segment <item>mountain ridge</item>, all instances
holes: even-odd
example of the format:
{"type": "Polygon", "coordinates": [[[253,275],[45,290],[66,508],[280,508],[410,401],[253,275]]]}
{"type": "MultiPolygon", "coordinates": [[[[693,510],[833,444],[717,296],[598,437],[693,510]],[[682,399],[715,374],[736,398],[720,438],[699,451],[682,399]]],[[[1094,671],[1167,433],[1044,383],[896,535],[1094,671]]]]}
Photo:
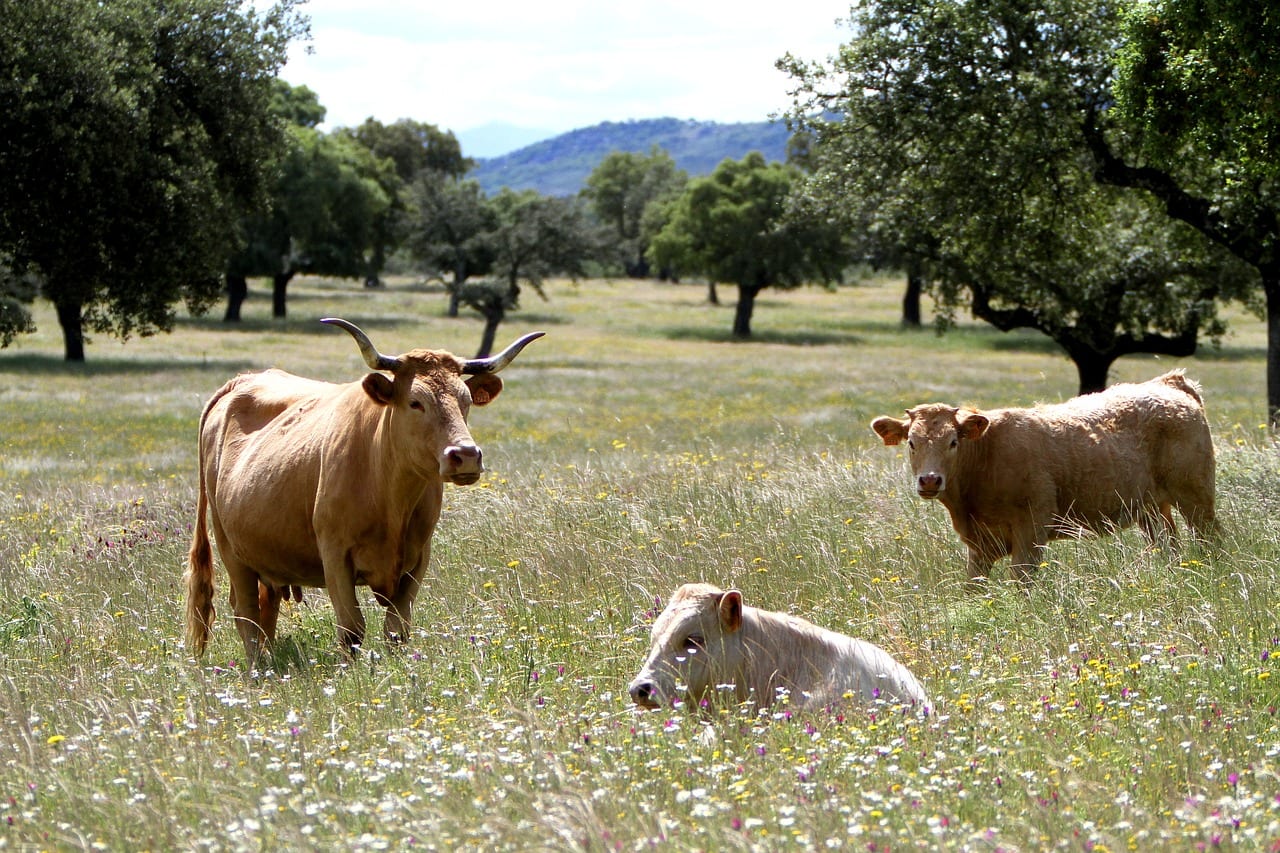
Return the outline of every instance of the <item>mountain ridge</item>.
{"type": "Polygon", "coordinates": [[[660,118],[601,123],[573,130],[529,145],[498,157],[480,159],[468,176],[477,180],[488,195],[507,187],[515,191],[533,189],[545,195],[562,196],[573,195],[582,189],[588,176],[608,154],[616,150],[646,154],[655,146],[667,151],[679,167],[693,176],[709,174],[724,158],[739,159],[752,150],[759,151],[770,161],[784,161],[790,133],[782,121],[726,123],[672,118],[660,118]]]}

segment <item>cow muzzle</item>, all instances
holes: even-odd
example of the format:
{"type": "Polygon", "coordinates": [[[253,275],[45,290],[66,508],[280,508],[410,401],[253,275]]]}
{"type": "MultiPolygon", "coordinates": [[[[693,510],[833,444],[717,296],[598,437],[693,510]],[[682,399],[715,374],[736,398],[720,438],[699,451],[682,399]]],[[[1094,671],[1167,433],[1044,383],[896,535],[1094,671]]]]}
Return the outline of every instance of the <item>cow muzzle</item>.
{"type": "Polygon", "coordinates": [[[917,492],[920,497],[927,499],[935,498],[944,488],[944,479],[941,474],[931,472],[923,474],[917,476],[917,492]]]}
{"type": "Polygon", "coordinates": [[[459,485],[468,485],[476,483],[483,472],[482,453],[479,447],[473,444],[447,446],[441,457],[441,474],[443,478],[459,485]]]}
{"type": "Polygon", "coordinates": [[[629,686],[628,691],[635,704],[645,709],[655,709],[659,707],[659,691],[657,686],[653,681],[638,679],[629,686]]]}

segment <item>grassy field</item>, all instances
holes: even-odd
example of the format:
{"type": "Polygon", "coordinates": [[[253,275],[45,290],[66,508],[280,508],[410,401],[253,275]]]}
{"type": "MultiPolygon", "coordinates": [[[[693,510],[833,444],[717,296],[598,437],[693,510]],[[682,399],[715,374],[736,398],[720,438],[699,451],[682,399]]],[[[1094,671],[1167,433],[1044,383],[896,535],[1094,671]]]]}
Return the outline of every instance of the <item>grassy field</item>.
{"type": "Polygon", "coordinates": [[[360,323],[386,353],[427,345],[470,355],[481,338],[479,320],[445,318],[443,294],[407,284],[371,292],[349,283],[294,284],[288,321],[270,320],[268,296],[256,291],[240,328],[185,317],[169,337],[91,343],[87,366],[65,366],[53,313],[40,310],[40,331],[0,355],[0,846],[22,849],[681,849],[1280,850],[1280,673],[1278,463],[1264,417],[1263,327],[1241,315],[1221,349],[1187,360],[1125,359],[1112,379],[1142,380],[1179,365],[1203,383],[1217,446],[1223,546],[1211,553],[1151,551],[1138,534],[1055,543],[1028,597],[999,583],[982,595],[962,592],[963,554],[941,507],[915,498],[898,448],[884,448],[867,426],[872,417],[933,400],[997,406],[1063,399],[1075,392],[1075,368],[1044,339],[967,325],[944,337],[897,328],[897,280],[840,289],[769,293],[758,302],[753,343],[729,342],[732,306],[706,306],[703,289],[621,281],[553,282],[545,304],[531,294],[498,334],[502,344],[533,328],[549,332],[506,371],[503,397],[470,418],[489,470],[477,486],[448,488],[431,570],[404,653],[372,640],[354,663],[338,655],[331,610],[322,592],[284,610],[273,670],[246,677],[234,626],[220,617],[207,659],[196,663],[183,648],[183,573],[195,506],[196,421],[205,398],[237,371],[273,366],[336,382],[358,379],[365,369],[348,336],[315,321],[332,314],[360,323]],[[936,702],[927,719],[888,706],[816,713],[726,711],[706,721],[679,711],[636,713],[625,688],[644,658],[652,618],[678,584],[695,580],[739,586],[749,603],[785,611],[886,646],[917,673],[936,702]]]}

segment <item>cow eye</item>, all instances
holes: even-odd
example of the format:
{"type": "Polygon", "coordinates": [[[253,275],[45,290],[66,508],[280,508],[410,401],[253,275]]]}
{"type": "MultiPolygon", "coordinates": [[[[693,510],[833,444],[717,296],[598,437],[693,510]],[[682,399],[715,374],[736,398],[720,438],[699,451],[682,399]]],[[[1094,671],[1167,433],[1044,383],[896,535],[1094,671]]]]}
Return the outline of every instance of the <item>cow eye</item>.
{"type": "Polygon", "coordinates": [[[908,439],[908,446],[910,450],[914,450],[915,448],[915,443],[913,439],[908,439]]]}
{"type": "Polygon", "coordinates": [[[955,436],[951,439],[950,446],[954,450],[958,445],[958,440],[955,436]]]}
{"type": "Polygon", "coordinates": [[[685,648],[689,650],[702,650],[705,646],[705,640],[702,635],[692,634],[687,637],[684,644],[685,648]]]}
{"type": "Polygon", "coordinates": [[[425,407],[421,401],[416,400],[412,400],[409,405],[410,408],[419,411],[425,411],[425,407]]]}

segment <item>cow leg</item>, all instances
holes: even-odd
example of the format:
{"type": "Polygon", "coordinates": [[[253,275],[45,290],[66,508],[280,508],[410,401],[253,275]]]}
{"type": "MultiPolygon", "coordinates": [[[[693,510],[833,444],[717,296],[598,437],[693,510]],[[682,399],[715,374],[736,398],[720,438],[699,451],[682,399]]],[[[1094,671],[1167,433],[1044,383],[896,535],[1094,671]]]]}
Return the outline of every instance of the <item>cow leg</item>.
{"type": "Polygon", "coordinates": [[[1176,500],[1174,505],[1192,529],[1194,536],[1201,541],[1212,543],[1217,540],[1220,530],[1215,514],[1214,497],[1211,488],[1207,493],[1198,489],[1192,490],[1189,498],[1176,500]]]}
{"type": "Polygon", "coordinates": [[[237,630],[244,646],[246,671],[251,671],[257,667],[262,650],[270,641],[263,630],[259,594],[260,582],[256,573],[247,567],[234,561],[229,562],[224,555],[223,560],[228,572],[230,583],[229,599],[237,630]]]}
{"type": "Polygon", "coordinates": [[[1012,557],[1010,572],[1012,578],[1024,587],[1029,587],[1032,576],[1044,562],[1046,549],[1044,545],[1032,543],[1028,548],[1019,548],[1012,557]]]}
{"type": "Polygon", "coordinates": [[[994,559],[986,550],[977,545],[971,544],[968,548],[966,588],[972,591],[978,591],[984,589],[989,578],[994,559]]]}
{"type": "Polygon", "coordinates": [[[412,609],[419,587],[422,570],[421,567],[414,572],[402,575],[395,592],[389,599],[378,598],[386,606],[386,614],[384,624],[384,637],[388,643],[402,643],[408,641],[411,624],[412,609]]]}
{"type": "Polygon", "coordinates": [[[1167,501],[1156,506],[1147,506],[1140,509],[1138,521],[1141,529],[1153,548],[1168,548],[1177,543],[1177,529],[1172,514],[1172,506],[1167,501]]]}
{"type": "Polygon", "coordinates": [[[1013,525],[1010,531],[1011,578],[1019,583],[1025,591],[1029,591],[1031,578],[1046,561],[1047,544],[1050,540],[1051,526],[1057,513],[1056,499],[1050,500],[1042,496],[1042,500],[1033,500],[1028,507],[1028,517],[1022,525],[1013,525]]]}
{"type": "Polygon", "coordinates": [[[349,654],[362,645],[365,631],[365,622],[356,593],[354,567],[348,563],[345,552],[322,548],[322,558],[324,569],[326,589],[334,609],[339,643],[349,654]]]}
{"type": "Polygon", "coordinates": [[[259,582],[258,598],[260,615],[259,624],[268,642],[273,643],[275,639],[279,613],[282,599],[286,597],[289,588],[275,588],[259,582]]]}
{"type": "Polygon", "coordinates": [[[338,641],[348,653],[354,653],[362,645],[365,631],[365,621],[355,591],[354,585],[336,586],[330,582],[327,588],[335,613],[337,628],[338,641]]]}
{"type": "Polygon", "coordinates": [[[1011,579],[1016,580],[1025,588],[1029,587],[1031,578],[1045,560],[1046,546],[1048,539],[1048,531],[1044,526],[1033,524],[1030,528],[1021,530],[1015,529],[1013,533],[1014,539],[1011,555],[1011,565],[1010,569],[1011,579]]]}

